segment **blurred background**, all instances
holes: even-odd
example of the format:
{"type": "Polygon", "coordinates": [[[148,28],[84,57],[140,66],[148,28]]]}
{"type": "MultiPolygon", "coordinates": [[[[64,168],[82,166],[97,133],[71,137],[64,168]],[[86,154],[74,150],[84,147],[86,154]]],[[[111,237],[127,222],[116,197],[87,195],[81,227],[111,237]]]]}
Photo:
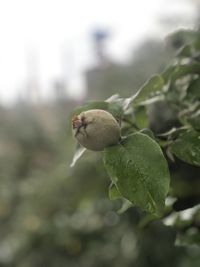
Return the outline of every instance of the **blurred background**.
{"type": "Polygon", "coordinates": [[[9,0],[0,2],[0,215],[0,266],[5,267],[60,267],[64,266],[75,267],[88,267],[135,266],[139,267],[174,266],[200,266],[199,250],[195,248],[174,247],[175,233],[174,228],[157,221],[141,231],[137,226],[140,214],[132,208],[120,216],[116,211],[121,207],[119,201],[110,201],[108,197],[108,187],[110,182],[98,153],[87,152],[74,168],[69,168],[76,145],[72,138],[69,123],[70,112],[77,106],[89,100],[103,100],[116,93],[124,97],[132,95],[151,75],[163,70],[173,57],[178,40],[169,41],[167,35],[178,29],[199,29],[200,0],[159,0],[141,1],[87,0],[82,1],[52,0],[9,0]]]}

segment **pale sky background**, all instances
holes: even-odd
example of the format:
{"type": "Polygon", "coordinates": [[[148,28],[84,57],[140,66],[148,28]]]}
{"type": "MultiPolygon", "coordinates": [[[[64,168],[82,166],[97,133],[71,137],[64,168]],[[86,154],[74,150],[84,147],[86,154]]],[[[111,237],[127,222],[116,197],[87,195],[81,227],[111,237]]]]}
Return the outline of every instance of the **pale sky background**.
{"type": "Polygon", "coordinates": [[[141,40],[153,36],[163,38],[166,33],[178,27],[193,27],[189,17],[195,17],[195,9],[189,3],[189,1],[179,0],[105,0],[98,1],[94,0],[0,0],[0,103],[11,103],[19,94],[24,95],[25,85],[30,74],[30,65],[32,65],[33,71],[37,75],[41,89],[41,96],[46,97],[50,92],[49,88],[53,80],[63,76],[65,71],[66,80],[68,78],[69,94],[73,97],[82,95],[84,87],[83,71],[94,64],[94,56],[92,52],[92,45],[90,37],[90,33],[96,28],[108,28],[112,34],[107,43],[107,50],[110,56],[116,60],[121,61],[127,60],[129,56],[141,40]],[[179,25],[173,25],[164,32],[159,22],[159,19],[173,15],[178,16],[183,16],[184,20],[180,21],[179,25]]]}

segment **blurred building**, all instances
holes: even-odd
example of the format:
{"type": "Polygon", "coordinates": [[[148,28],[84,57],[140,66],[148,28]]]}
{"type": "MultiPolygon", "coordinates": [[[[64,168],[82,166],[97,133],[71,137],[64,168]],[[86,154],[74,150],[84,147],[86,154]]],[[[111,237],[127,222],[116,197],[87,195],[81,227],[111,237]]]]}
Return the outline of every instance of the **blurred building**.
{"type": "Polygon", "coordinates": [[[37,52],[38,51],[32,50],[28,52],[26,66],[27,76],[25,84],[24,100],[25,102],[36,103],[40,100],[41,96],[40,76],[39,69],[39,60],[37,52]]]}
{"type": "Polygon", "coordinates": [[[53,83],[53,91],[55,100],[60,102],[62,101],[66,101],[67,99],[67,87],[66,83],[64,79],[60,78],[61,79],[56,79],[53,83]]]}
{"type": "Polygon", "coordinates": [[[102,39],[100,37],[94,38],[94,42],[97,43],[94,47],[97,50],[95,54],[97,58],[96,61],[98,65],[94,66],[86,71],[86,85],[88,97],[90,99],[106,99],[112,95],[117,93],[124,97],[127,97],[135,93],[144,82],[152,75],[163,70],[163,68],[170,57],[171,51],[167,50],[164,43],[158,40],[151,39],[145,41],[136,48],[130,56],[130,60],[124,64],[118,62],[114,62],[111,58],[110,59],[104,50],[106,47],[101,43],[106,39],[105,35],[102,39]]]}

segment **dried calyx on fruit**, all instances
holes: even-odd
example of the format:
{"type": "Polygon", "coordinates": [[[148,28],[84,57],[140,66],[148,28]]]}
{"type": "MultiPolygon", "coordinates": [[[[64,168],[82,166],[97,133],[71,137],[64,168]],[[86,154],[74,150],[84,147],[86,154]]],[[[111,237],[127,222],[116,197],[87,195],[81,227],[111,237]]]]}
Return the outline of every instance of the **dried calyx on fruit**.
{"type": "Polygon", "coordinates": [[[120,139],[120,128],[118,123],[114,117],[109,112],[102,110],[98,109],[94,109],[83,112],[76,116],[72,117],[72,127],[74,135],[79,143],[86,148],[90,150],[96,151],[100,151],[109,146],[114,145],[118,143],[120,139]]]}

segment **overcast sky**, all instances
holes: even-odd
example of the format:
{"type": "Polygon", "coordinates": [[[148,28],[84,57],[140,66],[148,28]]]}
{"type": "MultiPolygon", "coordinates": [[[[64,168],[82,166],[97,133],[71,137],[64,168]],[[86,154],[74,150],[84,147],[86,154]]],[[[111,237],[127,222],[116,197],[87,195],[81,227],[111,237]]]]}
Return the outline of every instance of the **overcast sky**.
{"type": "Polygon", "coordinates": [[[90,34],[95,28],[107,28],[112,33],[107,45],[108,53],[117,60],[123,60],[127,59],[133,47],[137,45],[141,40],[149,36],[156,36],[163,37],[159,20],[163,17],[175,14],[178,16],[184,13],[185,21],[181,21],[179,26],[191,26],[187,19],[196,11],[189,4],[189,2],[182,0],[141,0],[137,1],[131,0],[48,0],[0,0],[0,101],[5,103],[14,100],[19,93],[23,94],[24,87],[31,72],[35,72],[39,79],[43,95],[47,95],[51,82],[55,79],[63,76],[64,72],[69,84],[70,94],[76,96],[81,94],[84,86],[83,75],[83,71],[94,63],[93,58],[90,34]]]}

